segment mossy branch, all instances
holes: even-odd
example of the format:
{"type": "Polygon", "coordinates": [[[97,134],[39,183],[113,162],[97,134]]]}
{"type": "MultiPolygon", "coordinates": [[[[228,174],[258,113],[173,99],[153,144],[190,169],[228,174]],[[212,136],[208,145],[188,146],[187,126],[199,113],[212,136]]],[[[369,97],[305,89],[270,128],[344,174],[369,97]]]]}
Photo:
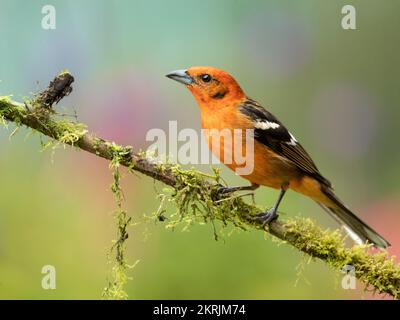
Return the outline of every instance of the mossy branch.
{"type": "Polygon", "coordinates": [[[313,258],[317,258],[323,261],[336,270],[341,270],[346,264],[354,267],[356,277],[365,284],[366,289],[388,294],[396,299],[400,298],[400,268],[384,249],[377,252],[367,246],[354,246],[350,248],[345,246],[344,239],[339,230],[334,231],[324,230],[317,226],[309,219],[278,220],[273,222],[264,230],[255,222],[254,215],[261,210],[256,206],[245,202],[241,197],[229,196],[221,198],[217,196],[216,190],[221,186],[218,175],[209,175],[193,170],[183,170],[178,165],[160,163],[144,153],[134,153],[132,147],[118,145],[113,142],[104,140],[89,132],[84,124],[65,120],[58,117],[52,106],[72,91],[73,77],[67,72],[63,72],[54,79],[46,90],[28,101],[21,103],[14,101],[9,97],[0,97],[0,122],[14,122],[19,126],[23,125],[41,133],[61,143],[76,147],[108,160],[117,162],[131,170],[139,172],[172,187],[175,192],[168,197],[176,204],[181,217],[191,216],[193,221],[205,220],[212,223],[216,220],[245,229],[254,229],[268,232],[272,235],[313,258]]]}

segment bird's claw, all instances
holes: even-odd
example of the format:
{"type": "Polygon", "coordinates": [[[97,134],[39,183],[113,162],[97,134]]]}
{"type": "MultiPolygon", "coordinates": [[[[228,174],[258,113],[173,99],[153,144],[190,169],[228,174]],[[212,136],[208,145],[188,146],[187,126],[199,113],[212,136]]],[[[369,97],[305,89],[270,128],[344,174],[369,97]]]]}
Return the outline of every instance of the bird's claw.
{"type": "Polygon", "coordinates": [[[235,191],[234,188],[221,186],[222,187],[220,187],[216,190],[217,194],[226,194],[231,193],[235,191]]]}
{"type": "Polygon", "coordinates": [[[219,200],[223,198],[228,197],[226,196],[234,191],[229,187],[228,187],[221,186],[214,190],[212,197],[214,201],[219,200]]]}
{"type": "Polygon", "coordinates": [[[277,211],[272,209],[265,212],[260,212],[262,213],[257,214],[255,220],[262,225],[262,229],[263,228],[267,225],[269,225],[272,221],[276,220],[279,216],[276,212],[277,211]]]}

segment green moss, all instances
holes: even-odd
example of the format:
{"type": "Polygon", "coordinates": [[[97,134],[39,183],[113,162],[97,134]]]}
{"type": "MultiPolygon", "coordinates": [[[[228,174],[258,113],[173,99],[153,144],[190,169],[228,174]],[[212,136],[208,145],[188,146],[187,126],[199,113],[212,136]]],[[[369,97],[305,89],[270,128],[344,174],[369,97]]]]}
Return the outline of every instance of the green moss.
{"type": "Polygon", "coordinates": [[[0,96],[0,114],[6,111],[9,108],[7,108],[11,101],[11,97],[13,96],[0,96]]]}
{"type": "Polygon", "coordinates": [[[29,119],[30,122],[36,122],[47,132],[52,136],[55,141],[52,143],[47,144],[47,147],[51,146],[57,146],[61,144],[66,144],[73,145],[79,141],[87,132],[87,125],[80,123],[61,119],[57,119],[57,114],[52,110],[46,108],[42,108],[37,103],[35,99],[25,99],[24,104],[20,104],[13,102],[9,96],[0,97],[0,120],[2,124],[6,123],[6,119],[12,119],[19,127],[23,122],[23,120],[29,119]]]}
{"type": "Polygon", "coordinates": [[[73,145],[77,142],[88,132],[85,124],[68,121],[64,121],[60,120],[61,121],[55,121],[51,122],[52,129],[56,132],[57,136],[56,139],[60,142],[66,144],[73,145]]]}
{"type": "Polygon", "coordinates": [[[61,71],[58,76],[62,76],[67,74],[71,74],[70,73],[68,69],[65,69],[61,71]]]}
{"type": "MultiPolygon", "coordinates": [[[[158,166],[159,172],[171,175],[176,182],[173,188],[165,188],[159,196],[161,200],[160,206],[151,218],[161,221],[167,221],[167,228],[175,228],[179,225],[183,225],[183,230],[187,230],[189,226],[195,223],[201,224],[210,223],[213,228],[215,238],[218,239],[221,230],[229,226],[233,226],[232,230],[245,230],[261,227],[254,222],[254,215],[262,209],[254,205],[246,203],[240,195],[235,194],[220,196],[217,191],[220,185],[224,184],[217,169],[209,176],[193,169],[184,171],[180,166],[167,163],[158,166]],[[177,209],[169,214],[167,208],[172,205],[177,209]]],[[[315,225],[310,219],[292,219],[274,223],[275,229],[271,229],[271,233],[314,258],[320,258],[333,268],[339,271],[345,265],[351,265],[355,268],[356,276],[365,284],[367,289],[372,287],[376,290],[389,294],[396,298],[400,298],[400,268],[386,251],[374,252],[367,246],[355,246],[348,249],[344,244],[344,239],[338,230],[334,231],[324,230],[315,225]]],[[[128,228],[131,224],[131,220],[122,206],[123,198],[120,182],[120,177],[119,165],[123,164],[133,167],[131,147],[124,147],[98,139],[95,144],[99,149],[105,142],[110,156],[110,167],[113,171],[114,182],[111,188],[115,196],[117,207],[115,215],[117,230],[117,236],[113,243],[111,252],[115,255],[109,283],[104,292],[104,297],[113,299],[128,298],[124,288],[128,279],[127,272],[130,267],[125,258],[126,242],[128,235],[128,228]]],[[[11,119],[19,125],[24,123],[54,138],[56,144],[60,143],[75,145],[87,132],[86,126],[79,123],[56,119],[53,111],[36,106],[34,102],[28,100],[21,104],[12,101],[10,97],[0,97],[0,122],[4,124],[11,119]]],[[[141,155],[147,159],[147,155],[141,155]]]]}
{"type": "Polygon", "coordinates": [[[45,139],[41,139],[42,152],[51,149],[51,158],[53,159],[56,150],[61,146],[65,148],[68,145],[75,146],[78,141],[87,133],[87,128],[85,124],[80,123],[62,120],[50,120],[50,119],[46,121],[46,127],[52,134],[53,138],[47,139],[47,142],[45,139]]]}
{"type": "Polygon", "coordinates": [[[134,267],[128,264],[126,256],[126,242],[128,238],[128,228],[131,224],[131,218],[123,208],[123,192],[120,184],[121,174],[119,170],[120,162],[126,154],[127,150],[114,144],[110,144],[109,148],[113,151],[113,158],[110,162],[110,167],[113,171],[113,182],[111,186],[111,190],[114,195],[117,207],[114,216],[116,222],[117,234],[116,240],[114,240],[110,251],[110,256],[114,254],[116,261],[112,261],[113,265],[107,286],[103,291],[103,298],[108,299],[127,299],[128,295],[125,290],[125,286],[130,278],[128,275],[128,270],[134,267]]]}
{"type": "Polygon", "coordinates": [[[8,123],[5,117],[3,117],[5,116],[0,114],[0,125],[7,129],[8,129],[8,123]]]}
{"type": "Polygon", "coordinates": [[[227,196],[221,197],[217,191],[222,182],[218,170],[214,170],[212,175],[202,173],[193,169],[189,170],[182,169],[179,165],[162,164],[158,166],[161,173],[170,170],[177,181],[174,188],[164,188],[163,192],[159,195],[163,205],[159,207],[157,211],[151,217],[156,220],[169,220],[166,224],[167,228],[174,229],[180,225],[182,226],[182,230],[188,230],[189,226],[198,223],[202,224],[209,223],[212,225],[215,239],[217,240],[221,231],[226,227],[231,225],[242,230],[246,230],[250,227],[255,226],[254,222],[254,214],[262,210],[254,205],[249,205],[243,200],[241,195],[233,194],[227,196]],[[177,209],[169,215],[165,215],[167,204],[171,204],[177,209]]]}
{"type": "MultiPolygon", "coordinates": [[[[159,196],[161,200],[158,210],[152,214],[152,219],[159,221],[167,221],[166,227],[174,229],[181,224],[183,232],[194,224],[201,224],[210,223],[213,227],[215,239],[219,239],[219,232],[229,225],[233,226],[232,230],[247,230],[251,228],[262,228],[254,221],[254,215],[262,210],[256,206],[245,202],[242,197],[233,194],[222,198],[215,197],[221,181],[219,172],[215,170],[213,175],[205,175],[195,170],[184,170],[178,165],[160,165],[160,171],[171,170],[177,181],[175,188],[165,188],[159,196]],[[177,209],[168,215],[168,204],[171,204],[177,209]]],[[[346,265],[354,266],[356,277],[364,283],[366,290],[373,288],[378,291],[389,294],[396,298],[400,298],[400,268],[395,262],[394,258],[389,256],[386,250],[375,251],[371,247],[366,245],[360,246],[346,247],[345,238],[339,230],[324,230],[317,226],[311,219],[297,218],[293,219],[280,220],[280,227],[284,234],[275,234],[286,241],[276,240],[280,243],[288,243],[301,251],[306,253],[312,258],[318,258],[323,260],[334,269],[340,271],[346,265]]]]}
{"type": "Polygon", "coordinates": [[[23,118],[25,118],[27,114],[23,104],[18,103],[14,102],[11,100],[11,96],[0,96],[0,121],[3,126],[7,127],[7,123],[8,119],[13,119],[13,122],[18,126],[20,126],[23,118]]]}
{"type": "MultiPolygon", "coordinates": [[[[354,267],[356,277],[365,284],[365,290],[370,290],[390,294],[396,299],[400,299],[400,267],[396,263],[394,257],[390,256],[386,250],[377,249],[373,249],[371,245],[356,245],[352,247],[346,247],[345,242],[346,239],[339,230],[332,231],[328,229],[324,230],[317,226],[311,219],[299,218],[289,220],[285,220],[286,236],[290,241],[291,245],[314,258],[320,258],[335,270],[342,270],[344,266],[349,265],[354,267]]],[[[279,241],[285,243],[288,241],[279,241]]]]}
{"type": "Polygon", "coordinates": [[[132,148],[131,146],[124,146],[118,145],[113,142],[112,143],[108,142],[104,142],[108,149],[111,156],[110,168],[117,168],[121,165],[119,164],[126,162],[126,160],[130,161],[131,160],[132,148]]]}

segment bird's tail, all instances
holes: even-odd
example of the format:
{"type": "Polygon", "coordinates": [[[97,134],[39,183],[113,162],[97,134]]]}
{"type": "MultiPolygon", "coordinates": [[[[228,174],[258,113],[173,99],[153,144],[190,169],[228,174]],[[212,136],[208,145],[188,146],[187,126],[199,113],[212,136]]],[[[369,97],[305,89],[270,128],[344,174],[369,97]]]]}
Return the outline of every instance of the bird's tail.
{"type": "Polygon", "coordinates": [[[343,226],[349,235],[356,243],[360,244],[368,242],[378,247],[387,248],[391,244],[386,240],[348,209],[339,199],[334,193],[330,187],[322,186],[321,190],[328,199],[330,201],[324,201],[324,203],[317,201],[324,209],[326,211],[340,224],[343,226]]]}

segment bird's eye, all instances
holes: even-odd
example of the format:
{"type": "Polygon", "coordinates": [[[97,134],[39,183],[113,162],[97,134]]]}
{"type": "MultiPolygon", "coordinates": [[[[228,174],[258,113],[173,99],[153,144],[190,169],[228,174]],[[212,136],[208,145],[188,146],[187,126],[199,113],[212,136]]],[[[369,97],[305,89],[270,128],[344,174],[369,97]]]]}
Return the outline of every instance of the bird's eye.
{"type": "Polygon", "coordinates": [[[211,81],[212,78],[211,77],[209,74],[203,74],[201,75],[201,79],[203,82],[207,82],[206,83],[211,81]]]}

